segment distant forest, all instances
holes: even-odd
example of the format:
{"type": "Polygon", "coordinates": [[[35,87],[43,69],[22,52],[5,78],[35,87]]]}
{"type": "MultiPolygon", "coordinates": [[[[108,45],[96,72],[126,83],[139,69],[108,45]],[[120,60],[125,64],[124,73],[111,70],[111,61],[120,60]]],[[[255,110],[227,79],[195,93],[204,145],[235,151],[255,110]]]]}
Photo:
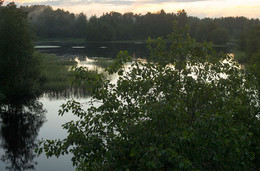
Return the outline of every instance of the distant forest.
{"type": "Polygon", "coordinates": [[[34,30],[38,39],[79,38],[88,41],[105,41],[140,40],[145,40],[149,37],[155,38],[161,36],[165,36],[171,33],[174,21],[176,21],[180,27],[188,26],[188,32],[190,36],[200,42],[207,42],[211,41],[217,45],[223,45],[229,42],[237,43],[237,42],[242,40],[243,34],[245,34],[254,27],[260,25],[259,19],[249,19],[245,17],[239,17],[205,18],[201,19],[197,17],[189,16],[187,14],[184,10],[179,11],[176,13],[167,13],[163,10],[155,13],[148,12],[146,15],[136,14],[130,12],[122,14],[117,12],[106,13],[99,17],[95,16],[88,18],[84,13],[76,14],[60,9],[54,10],[51,6],[39,5],[33,5],[20,8],[28,12],[34,30]]]}

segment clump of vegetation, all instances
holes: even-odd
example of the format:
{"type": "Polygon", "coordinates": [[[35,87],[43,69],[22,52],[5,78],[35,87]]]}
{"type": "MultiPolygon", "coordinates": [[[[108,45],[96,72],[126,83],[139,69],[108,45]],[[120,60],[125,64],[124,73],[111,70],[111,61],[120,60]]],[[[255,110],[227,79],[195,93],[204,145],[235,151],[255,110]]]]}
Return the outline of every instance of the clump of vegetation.
{"type": "Polygon", "coordinates": [[[247,62],[248,62],[247,56],[245,52],[240,50],[233,50],[233,53],[235,58],[239,63],[244,64],[247,62]]]}
{"type": "Polygon", "coordinates": [[[131,70],[127,71],[121,66],[132,59],[125,52],[121,52],[112,66],[107,69],[108,74],[118,73],[119,78],[116,84],[111,83],[102,74],[80,68],[74,70],[76,84],[85,83],[92,96],[89,109],[85,110],[81,104],[73,100],[63,104],[59,114],[64,115],[68,110],[81,119],[69,122],[62,126],[68,131],[68,136],[62,140],[47,140],[42,142],[42,146],[36,150],[40,153],[44,150],[47,156],[59,156],[69,152],[73,154],[72,162],[80,170],[208,170],[259,170],[259,164],[260,149],[259,130],[260,126],[259,113],[259,97],[257,93],[257,84],[253,75],[238,66],[236,62],[229,56],[215,54],[207,44],[199,44],[177,28],[166,39],[161,38],[148,40],[148,47],[151,53],[149,62],[143,63],[139,61],[132,62],[131,70]],[[96,101],[100,105],[95,105],[96,101]]]}
{"type": "Polygon", "coordinates": [[[58,91],[67,89],[71,87],[70,75],[69,71],[70,67],[76,64],[76,62],[74,61],[63,60],[55,55],[49,54],[43,54],[35,51],[34,55],[40,62],[41,78],[43,83],[42,86],[42,90],[46,92],[51,91],[58,91]]]}
{"type": "Polygon", "coordinates": [[[239,49],[235,51],[235,56],[236,58],[240,63],[249,64],[254,60],[251,60],[251,59],[254,54],[259,53],[260,45],[260,27],[259,25],[254,27],[240,35],[239,44],[239,49]]]}

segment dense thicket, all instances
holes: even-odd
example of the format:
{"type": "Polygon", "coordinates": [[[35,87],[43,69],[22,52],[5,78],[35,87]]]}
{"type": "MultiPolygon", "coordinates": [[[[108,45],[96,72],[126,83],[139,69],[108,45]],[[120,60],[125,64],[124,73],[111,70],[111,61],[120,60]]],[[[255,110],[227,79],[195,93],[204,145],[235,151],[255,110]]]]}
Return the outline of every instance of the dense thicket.
{"type": "Polygon", "coordinates": [[[176,12],[178,13],[167,13],[163,10],[156,13],[148,13],[144,15],[136,14],[130,12],[122,14],[117,12],[112,12],[104,14],[100,17],[92,16],[88,18],[82,13],[77,15],[60,9],[54,10],[49,6],[44,6],[34,5],[36,6],[22,7],[25,11],[28,11],[37,34],[38,38],[83,38],[89,41],[100,41],[123,40],[146,40],[149,36],[153,38],[160,36],[164,36],[170,33],[173,25],[173,21],[177,21],[179,25],[184,27],[186,24],[190,27],[188,31],[193,38],[200,42],[207,41],[213,41],[214,44],[224,44],[231,40],[238,40],[242,33],[246,32],[254,26],[260,24],[259,19],[250,19],[243,17],[209,18],[200,19],[196,17],[188,16],[184,10],[176,12]]]}
{"type": "Polygon", "coordinates": [[[85,85],[87,90],[92,94],[92,100],[87,104],[88,109],[82,104],[73,100],[63,104],[59,114],[63,115],[69,111],[80,118],[76,121],[71,121],[63,125],[69,135],[63,140],[45,140],[41,148],[37,149],[40,154],[44,150],[47,156],[59,156],[69,152],[73,154],[72,160],[79,170],[253,170],[259,170],[259,145],[260,141],[259,136],[260,121],[259,116],[259,97],[257,93],[257,84],[254,76],[247,72],[244,68],[240,68],[231,56],[215,54],[207,44],[199,44],[184,33],[177,31],[182,29],[176,29],[165,39],[148,39],[148,47],[151,53],[149,59],[153,62],[132,61],[131,67],[124,67],[125,63],[131,61],[126,52],[119,54],[113,65],[106,70],[110,74],[116,72],[119,76],[116,84],[111,82],[104,76],[108,73],[96,73],[85,68],[74,68],[75,82],[79,85],[85,85]]]}

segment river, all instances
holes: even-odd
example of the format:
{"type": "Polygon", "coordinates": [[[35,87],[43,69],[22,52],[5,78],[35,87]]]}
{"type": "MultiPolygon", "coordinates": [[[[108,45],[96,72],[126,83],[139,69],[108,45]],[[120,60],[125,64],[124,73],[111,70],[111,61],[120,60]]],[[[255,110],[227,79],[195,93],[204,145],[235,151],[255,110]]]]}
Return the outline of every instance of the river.
{"type": "MultiPolygon", "coordinates": [[[[42,106],[37,106],[32,112],[25,108],[21,110],[19,115],[8,114],[1,117],[0,122],[0,133],[1,131],[0,140],[1,140],[0,147],[0,171],[9,170],[29,170],[44,171],[48,170],[53,171],[71,171],[76,169],[72,164],[71,160],[72,154],[61,156],[58,158],[54,157],[48,158],[43,154],[38,156],[34,153],[34,149],[37,143],[42,139],[64,139],[67,135],[66,131],[62,129],[62,124],[72,120],[77,120],[76,116],[68,113],[63,116],[58,116],[58,111],[63,103],[72,98],[82,103],[88,101],[88,97],[81,96],[71,92],[65,91],[65,93],[56,93],[56,92],[44,94],[38,99],[37,103],[42,104],[42,106]]],[[[35,48],[38,52],[55,54],[61,58],[77,60],[79,66],[86,66],[91,69],[96,69],[103,70],[105,66],[107,66],[116,55],[121,50],[127,50],[132,57],[137,58],[144,58],[148,54],[144,44],[140,43],[141,42],[116,44],[108,43],[78,44],[73,45],[69,44],[60,44],[56,42],[44,42],[36,45],[35,48]],[[102,62],[94,62],[98,58],[102,58],[102,62]]],[[[113,77],[112,80],[116,80],[116,77],[113,77]]]]}

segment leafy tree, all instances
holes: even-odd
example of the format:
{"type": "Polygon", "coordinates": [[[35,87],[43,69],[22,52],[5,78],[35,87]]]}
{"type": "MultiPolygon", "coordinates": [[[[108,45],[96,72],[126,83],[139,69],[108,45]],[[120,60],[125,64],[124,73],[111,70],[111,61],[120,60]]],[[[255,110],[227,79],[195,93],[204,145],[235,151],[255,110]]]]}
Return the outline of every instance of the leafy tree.
{"type": "Polygon", "coordinates": [[[75,29],[77,37],[81,38],[84,37],[84,38],[86,37],[87,25],[87,20],[86,16],[82,13],[80,13],[80,14],[76,16],[76,20],[75,27],[76,25],[75,29]]]}
{"type": "Polygon", "coordinates": [[[119,77],[116,85],[107,80],[102,73],[96,73],[83,68],[74,68],[75,84],[84,84],[92,95],[92,99],[89,103],[89,108],[84,110],[82,104],[72,100],[63,105],[58,114],[63,115],[70,110],[74,115],[78,116],[80,120],[68,122],[62,126],[68,131],[68,136],[62,140],[47,140],[43,142],[43,147],[38,149],[39,154],[44,150],[47,156],[59,156],[69,152],[75,156],[71,159],[79,170],[151,170],[155,169],[166,170],[255,170],[259,169],[259,130],[259,98],[256,94],[256,88],[254,80],[228,56],[221,56],[213,53],[208,45],[197,43],[180,30],[176,29],[168,38],[148,39],[148,47],[152,53],[149,62],[132,61],[130,70],[125,70],[124,63],[130,61],[130,57],[124,52],[119,53],[113,65],[106,70],[110,74],[117,73],[119,77]]]}
{"type": "Polygon", "coordinates": [[[38,91],[39,81],[38,83],[39,77],[38,61],[34,58],[33,53],[33,46],[31,40],[30,26],[28,22],[27,13],[16,7],[15,3],[11,3],[4,7],[0,7],[0,67],[0,104],[6,104],[27,103],[29,99],[34,98],[38,91]]]}
{"type": "Polygon", "coordinates": [[[250,65],[254,64],[254,61],[257,61],[256,57],[257,58],[260,51],[260,26],[255,26],[257,27],[254,27],[250,30],[248,32],[244,32],[240,37],[239,46],[240,44],[239,50],[243,51],[244,53],[245,54],[241,57],[243,58],[237,59],[241,62],[243,62],[250,65]]]}
{"type": "Polygon", "coordinates": [[[179,10],[177,13],[178,20],[177,18],[178,23],[180,26],[181,27],[185,27],[185,26],[187,23],[188,19],[187,14],[184,9],[183,10],[179,10]]]}
{"type": "Polygon", "coordinates": [[[81,25],[78,29],[78,20],[76,23],[76,19],[75,14],[71,13],[68,12],[61,9],[53,10],[51,6],[37,5],[33,6],[21,7],[21,9],[29,13],[30,18],[35,29],[38,37],[41,38],[62,38],[73,37],[77,38],[78,36],[77,32],[78,33],[82,26],[81,25]]]}
{"type": "Polygon", "coordinates": [[[229,34],[227,30],[223,28],[218,28],[214,29],[210,34],[210,37],[214,44],[222,45],[227,43],[229,40],[229,34]]]}
{"type": "Polygon", "coordinates": [[[183,27],[189,25],[190,29],[189,32],[193,38],[200,42],[209,41],[218,42],[220,37],[216,35],[224,32],[223,39],[226,40],[226,33],[222,30],[226,30],[232,41],[235,42],[243,32],[248,32],[253,27],[260,24],[259,19],[250,19],[243,17],[234,17],[218,18],[214,19],[210,18],[200,19],[196,17],[188,16],[185,10],[178,11],[177,14],[171,13],[167,13],[163,10],[153,13],[149,12],[145,15],[129,13],[122,14],[115,12],[105,13],[99,18],[95,16],[91,17],[87,20],[86,16],[83,14],[76,15],[67,11],[60,9],[54,10],[51,6],[39,5],[33,5],[20,8],[27,12],[28,12],[36,31],[38,38],[65,38],[69,37],[76,38],[81,38],[85,37],[89,41],[93,40],[96,41],[121,40],[144,40],[150,37],[155,38],[159,36],[165,36],[171,33],[171,29],[173,25],[173,21],[178,21],[179,26],[183,27]],[[100,35],[100,30],[103,30],[104,28],[110,30],[103,35],[100,35]],[[48,26],[52,24],[52,28],[48,26]]]}
{"type": "Polygon", "coordinates": [[[260,26],[256,26],[258,27],[255,27],[248,32],[246,36],[246,42],[245,46],[246,45],[245,49],[249,56],[250,56],[258,52],[259,52],[260,46],[260,26]]]}
{"type": "MultiPolygon", "coordinates": [[[[258,82],[258,90],[260,90],[260,52],[258,53],[253,54],[250,60],[249,64],[249,68],[255,75],[255,77],[258,82]]],[[[260,96],[260,91],[258,92],[259,94],[260,96]]]]}

